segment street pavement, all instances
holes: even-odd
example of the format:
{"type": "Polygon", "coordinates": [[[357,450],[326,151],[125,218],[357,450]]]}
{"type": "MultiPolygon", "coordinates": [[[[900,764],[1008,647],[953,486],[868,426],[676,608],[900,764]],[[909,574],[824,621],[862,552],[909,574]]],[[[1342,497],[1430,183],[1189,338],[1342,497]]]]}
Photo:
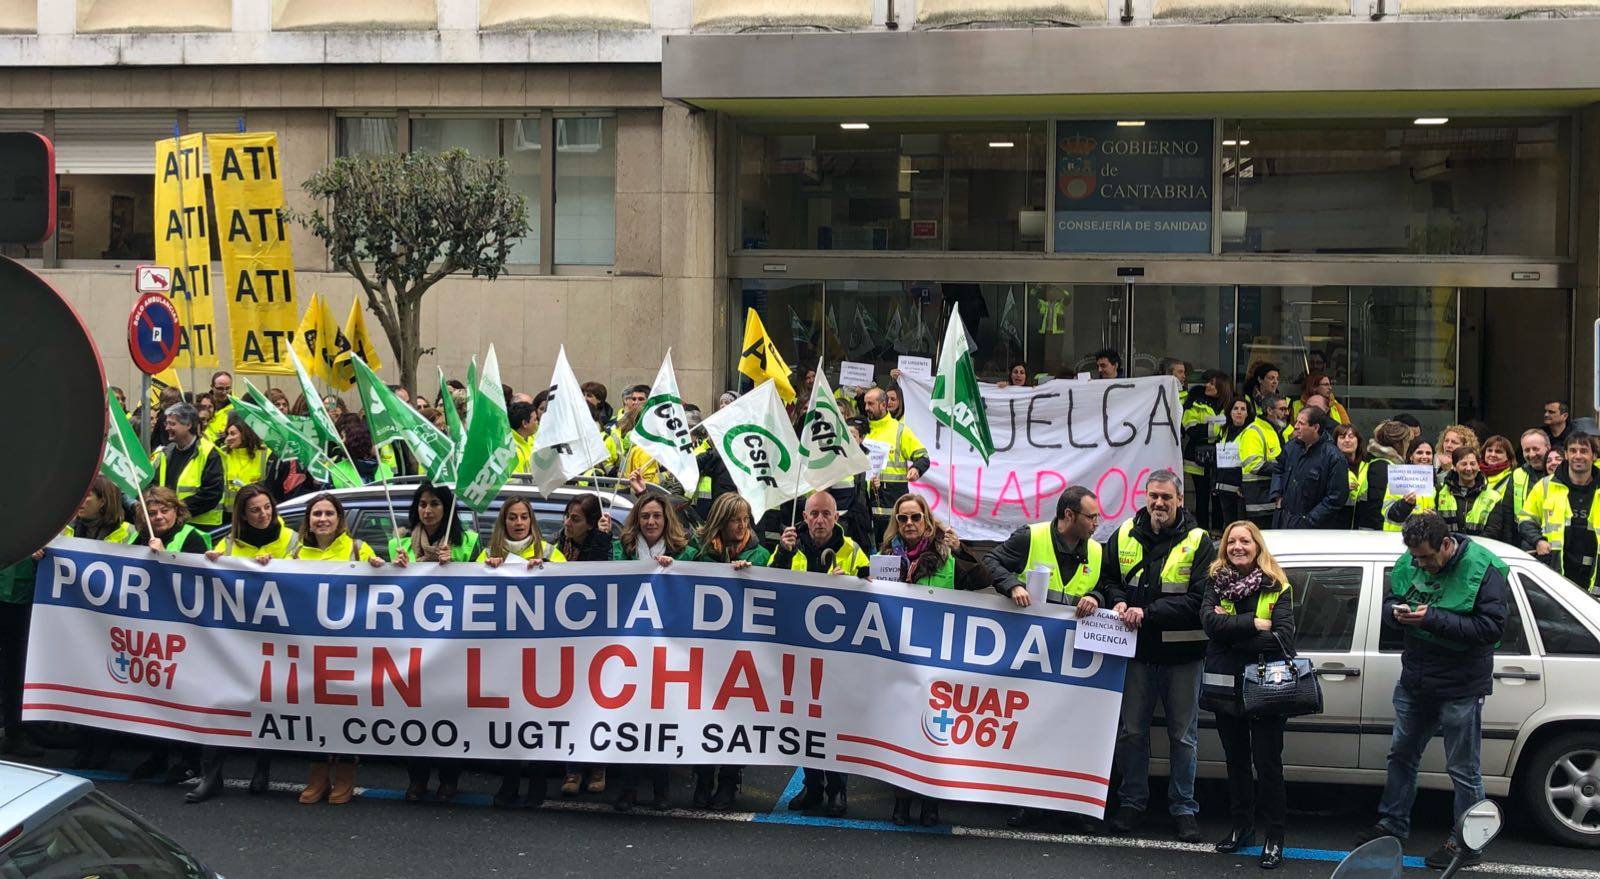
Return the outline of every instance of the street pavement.
{"type": "MultiPolygon", "coordinates": [[[[403,763],[370,760],[360,767],[358,799],[345,806],[300,806],[296,799],[309,765],[300,757],[275,760],[272,792],[254,797],[244,789],[252,764],[243,754],[229,762],[230,789],[209,803],[184,804],[186,787],[127,781],[123,772],[139,755],[124,751],[107,771],[82,771],[106,792],[142,815],[228,879],[324,874],[344,877],[609,876],[678,875],[787,877],[904,875],[969,879],[975,875],[1195,877],[1257,875],[1255,857],[1230,857],[1176,841],[1164,816],[1153,816],[1130,838],[1080,833],[1057,815],[1019,832],[1006,825],[1009,808],[946,802],[940,828],[898,828],[889,822],[893,790],[879,782],[852,777],[849,815],[842,820],[806,816],[783,808],[799,787],[797,772],[775,767],[750,767],[735,811],[711,812],[688,809],[692,780],[688,767],[673,769],[672,811],[617,814],[611,807],[613,792],[564,800],[555,791],[560,779],[549,779],[551,797],[541,809],[497,809],[489,804],[499,779],[490,772],[466,772],[455,804],[406,804],[401,798],[406,782],[403,763]]],[[[1276,875],[1326,878],[1357,832],[1373,820],[1376,790],[1326,785],[1290,785],[1289,861],[1276,875]]],[[[1550,845],[1515,821],[1490,850],[1484,872],[1537,879],[1600,879],[1593,852],[1550,845]]],[[[1407,848],[1413,875],[1428,875],[1420,860],[1448,831],[1449,796],[1425,791],[1417,802],[1417,827],[1407,848]]],[[[1210,840],[1226,834],[1226,795],[1220,781],[1200,782],[1201,826],[1210,840]]],[[[63,766],[69,755],[57,752],[40,763],[63,766]]]]}

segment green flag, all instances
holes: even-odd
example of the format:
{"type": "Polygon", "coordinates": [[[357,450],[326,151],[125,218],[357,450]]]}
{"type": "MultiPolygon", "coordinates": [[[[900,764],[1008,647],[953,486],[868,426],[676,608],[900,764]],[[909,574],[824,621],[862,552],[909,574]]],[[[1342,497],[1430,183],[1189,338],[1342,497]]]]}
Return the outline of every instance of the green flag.
{"type": "Polygon", "coordinates": [[[242,419],[262,438],[263,442],[277,454],[285,458],[298,461],[317,480],[331,484],[337,488],[357,487],[363,484],[352,466],[345,470],[334,470],[332,462],[314,439],[303,434],[257,389],[246,379],[246,388],[243,398],[236,397],[233,405],[242,419]]]}
{"type": "Polygon", "coordinates": [[[958,312],[952,312],[942,349],[930,399],[930,409],[935,420],[949,427],[954,434],[966,440],[987,464],[995,450],[967,339],[967,335],[958,312]]]}
{"type": "Polygon", "coordinates": [[[108,428],[100,471],[127,496],[137,497],[154,478],[154,468],[148,457],[144,454],[137,435],[114,395],[107,389],[108,428]]]}
{"type": "MultiPolygon", "coordinates": [[[[388,388],[359,356],[352,354],[347,360],[354,368],[357,386],[371,431],[374,448],[398,441],[405,443],[433,482],[447,484],[454,481],[454,443],[415,409],[402,401],[388,388]],[[441,472],[445,478],[436,478],[441,472]]],[[[380,464],[379,481],[384,479],[387,468],[380,464]]]]}
{"type": "Polygon", "coordinates": [[[429,480],[437,484],[454,485],[459,466],[460,458],[466,442],[466,433],[442,367],[438,370],[439,380],[439,394],[445,414],[448,437],[453,445],[453,452],[446,467],[442,467],[437,473],[431,469],[428,473],[429,480]]]}
{"type": "Polygon", "coordinates": [[[491,344],[481,375],[470,389],[471,397],[466,437],[457,474],[456,493],[462,502],[477,512],[483,512],[498,493],[515,467],[517,453],[506,412],[495,351],[491,344]]]}
{"type": "Polygon", "coordinates": [[[337,429],[324,407],[321,399],[298,356],[290,345],[289,352],[302,393],[306,402],[317,438],[322,443],[330,445],[342,445],[342,441],[337,429]]]}

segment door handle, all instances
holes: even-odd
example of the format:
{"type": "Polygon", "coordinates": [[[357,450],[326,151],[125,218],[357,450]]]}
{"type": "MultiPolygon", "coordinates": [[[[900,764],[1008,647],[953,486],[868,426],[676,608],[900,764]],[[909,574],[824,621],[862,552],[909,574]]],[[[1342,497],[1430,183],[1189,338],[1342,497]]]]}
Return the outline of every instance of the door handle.
{"type": "Polygon", "coordinates": [[[1326,676],[1360,677],[1362,671],[1357,668],[1331,667],[1319,667],[1314,670],[1314,674],[1319,677],[1326,676]]]}
{"type": "Polygon", "coordinates": [[[1520,672],[1507,671],[1503,672],[1494,672],[1492,677],[1497,680],[1512,680],[1537,681],[1541,679],[1541,674],[1534,672],[1520,672]]]}

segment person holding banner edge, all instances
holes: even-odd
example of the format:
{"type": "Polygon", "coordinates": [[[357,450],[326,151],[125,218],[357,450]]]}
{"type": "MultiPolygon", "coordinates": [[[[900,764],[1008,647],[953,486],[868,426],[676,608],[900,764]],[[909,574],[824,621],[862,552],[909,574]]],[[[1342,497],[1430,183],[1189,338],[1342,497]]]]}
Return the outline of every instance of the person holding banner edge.
{"type": "Polygon", "coordinates": [[[413,496],[408,509],[408,529],[404,536],[390,537],[388,549],[390,561],[404,568],[411,560],[443,563],[471,561],[477,554],[479,539],[475,530],[461,527],[455,512],[457,506],[453,491],[447,486],[424,482],[413,496]]]}
{"type": "Polygon", "coordinates": [[[1114,605],[1125,605],[1119,613],[1125,625],[1140,631],[1135,657],[1128,663],[1114,759],[1122,779],[1118,792],[1119,805],[1108,825],[1113,832],[1128,833],[1139,823],[1149,801],[1148,767],[1150,730],[1157,699],[1162,703],[1169,743],[1168,807],[1180,841],[1201,842],[1194,788],[1196,772],[1199,701],[1206,638],[1199,615],[1209,567],[1216,557],[1216,546],[1183,503],[1182,478],[1170,470],[1158,470],[1146,479],[1145,508],[1120,526],[1108,543],[1103,588],[1114,605]]]}
{"type": "MultiPolygon", "coordinates": [[[[1102,589],[1104,549],[1092,537],[1102,515],[1097,498],[1087,487],[1075,485],[1068,487],[1057,499],[1055,521],[1023,526],[983,558],[983,563],[995,583],[994,590],[1010,598],[1018,607],[1029,607],[1033,601],[1026,585],[1028,572],[1042,568],[1049,572],[1046,603],[1075,604],[1075,615],[1080,618],[1095,612],[1106,604],[1106,594],[1102,589]]],[[[1036,817],[1036,811],[1019,806],[1008,819],[1008,826],[1020,828],[1028,826],[1036,817]]],[[[1090,821],[1072,815],[1076,830],[1089,830],[1090,821]]]]}

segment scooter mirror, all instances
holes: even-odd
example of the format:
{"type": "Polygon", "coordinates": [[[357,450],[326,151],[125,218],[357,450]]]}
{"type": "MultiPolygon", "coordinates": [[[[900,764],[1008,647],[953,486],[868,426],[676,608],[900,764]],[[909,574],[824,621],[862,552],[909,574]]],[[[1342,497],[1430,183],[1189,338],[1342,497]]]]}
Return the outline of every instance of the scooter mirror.
{"type": "Polygon", "coordinates": [[[1403,873],[1403,851],[1399,840],[1393,837],[1382,837],[1364,844],[1349,854],[1339,865],[1331,879],[1398,879],[1403,873]]]}
{"type": "Polygon", "coordinates": [[[1484,799],[1470,807],[1460,818],[1457,828],[1457,838],[1468,848],[1474,851],[1482,851],[1498,835],[1503,825],[1503,817],[1499,808],[1490,800],[1484,799]]]}

